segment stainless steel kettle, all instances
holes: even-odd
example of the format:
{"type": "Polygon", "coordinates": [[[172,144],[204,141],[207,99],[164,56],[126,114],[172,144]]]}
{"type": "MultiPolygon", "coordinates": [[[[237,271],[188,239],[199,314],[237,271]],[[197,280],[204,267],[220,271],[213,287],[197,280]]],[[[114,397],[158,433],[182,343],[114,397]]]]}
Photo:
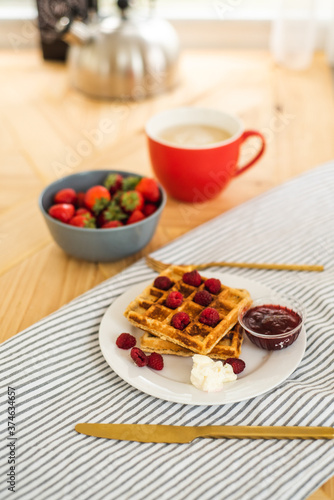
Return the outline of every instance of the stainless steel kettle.
{"type": "Polygon", "coordinates": [[[166,21],[158,19],[152,15],[144,18],[135,18],[127,15],[128,0],[118,0],[118,5],[121,10],[121,17],[109,17],[102,20],[95,18],[86,23],[76,19],[61,18],[57,25],[58,32],[62,33],[62,38],[69,43],[68,62],[70,81],[74,87],[91,96],[103,98],[131,99],[136,100],[157,94],[171,88],[177,83],[178,73],[179,40],[174,28],[166,21]]]}

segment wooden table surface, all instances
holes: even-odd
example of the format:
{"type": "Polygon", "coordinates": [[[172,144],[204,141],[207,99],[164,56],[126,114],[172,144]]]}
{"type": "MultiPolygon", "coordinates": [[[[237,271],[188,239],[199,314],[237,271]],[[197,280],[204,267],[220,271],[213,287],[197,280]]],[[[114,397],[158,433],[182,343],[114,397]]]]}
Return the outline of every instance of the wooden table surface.
{"type": "MultiPolygon", "coordinates": [[[[169,93],[138,103],[118,103],[94,101],[69,88],[64,64],[43,62],[38,50],[16,52],[12,50],[0,52],[0,180],[1,184],[0,211],[0,291],[1,342],[8,339],[138,259],[209,219],[321,163],[334,158],[334,89],[330,70],[323,55],[317,54],[311,67],[302,73],[276,67],[267,51],[186,51],[181,59],[179,86],[169,93]],[[103,168],[112,168],[152,175],[144,135],[144,124],[155,112],[181,105],[211,107],[239,114],[247,128],[255,128],[263,132],[267,140],[267,151],[258,164],[236,180],[217,198],[200,206],[191,206],[169,199],[154,238],[142,252],[116,263],[104,264],[89,263],[68,257],[55,244],[49,234],[38,208],[37,199],[40,192],[49,182],[74,172],[103,168]],[[109,120],[109,130],[96,134],[105,119],[109,120]]],[[[313,500],[334,499],[334,478],[309,497],[313,500]]]]}

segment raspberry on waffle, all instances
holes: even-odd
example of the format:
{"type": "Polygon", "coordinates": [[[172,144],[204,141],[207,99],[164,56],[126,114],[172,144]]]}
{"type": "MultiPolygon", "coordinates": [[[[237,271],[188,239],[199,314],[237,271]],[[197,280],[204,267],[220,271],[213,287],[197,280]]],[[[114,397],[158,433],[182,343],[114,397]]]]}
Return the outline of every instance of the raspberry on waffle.
{"type": "Polygon", "coordinates": [[[199,322],[199,317],[205,306],[195,303],[192,299],[198,291],[203,290],[206,278],[202,276],[202,283],[197,287],[183,283],[182,276],[189,269],[179,266],[170,266],[160,275],[169,277],[173,284],[169,290],[162,290],[157,288],[152,284],[147,287],[135,300],[130,303],[124,314],[130,323],[141,329],[199,354],[208,354],[213,348],[232,328],[237,322],[239,310],[251,305],[252,301],[248,291],[227,287],[222,284],[220,292],[213,297],[210,307],[215,309],[219,315],[219,322],[213,327],[199,322]],[[181,311],[187,313],[190,319],[189,324],[182,330],[178,330],[171,325],[171,319],[176,313],[181,311]],[[173,291],[179,291],[183,296],[183,302],[179,307],[172,309],[166,306],[166,297],[173,291]]]}
{"type": "MultiPolygon", "coordinates": [[[[242,330],[239,324],[237,324],[221,339],[207,356],[214,359],[226,359],[230,357],[237,358],[240,356],[242,343],[243,339],[242,334],[242,330]]],[[[171,354],[184,357],[189,357],[195,354],[191,351],[169,341],[160,338],[147,332],[146,331],[140,340],[140,348],[145,352],[150,353],[154,352],[165,355],[166,354],[171,354]]]]}

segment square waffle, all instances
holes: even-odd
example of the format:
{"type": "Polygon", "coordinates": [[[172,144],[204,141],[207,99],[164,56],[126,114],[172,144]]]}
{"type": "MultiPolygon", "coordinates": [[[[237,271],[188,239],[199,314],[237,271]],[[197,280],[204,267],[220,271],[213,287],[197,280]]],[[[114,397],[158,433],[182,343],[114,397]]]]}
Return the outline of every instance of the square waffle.
{"type": "Polygon", "coordinates": [[[197,287],[185,284],[182,279],[183,274],[189,270],[185,267],[171,266],[160,275],[169,277],[173,284],[169,290],[165,291],[158,289],[152,284],[147,287],[135,300],[130,303],[124,314],[130,323],[143,330],[153,334],[164,340],[168,340],[194,352],[205,355],[210,352],[213,348],[232,328],[237,322],[239,310],[251,305],[252,301],[248,291],[229,287],[222,285],[219,294],[213,295],[213,300],[209,306],[215,308],[219,314],[219,322],[214,328],[203,324],[197,319],[205,307],[196,303],[192,300],[197,291],[203,290],[206,278],[202,277],[202,284],[197,287]],[[171,325],[171,319],[179,311],[186,312],[190,318],[190,322],[184,330],[178,330],[171,325]],[[183,294],[184,300],[180,307],[172,310],[165,305],[166,298],[171,291],[178,291],[183,294]]]}
{"type": "MultiPolygon", "coordinates": [[[[210,353],[206,354],[211,358],[216,359],[239,358],[241,351],[241,347],[243,339],[242,334],[242,330],[239,324],[237,324],[217,343],[210,353]]],[[[171,354],[184,357],[189,357],[195,354],[191,351],[169,341],[160,338],[147,332],[146,331],[140,340],[140,348],[145,352],[149,353],[154,352],[165,355],[166,354],[171,354]]]]}

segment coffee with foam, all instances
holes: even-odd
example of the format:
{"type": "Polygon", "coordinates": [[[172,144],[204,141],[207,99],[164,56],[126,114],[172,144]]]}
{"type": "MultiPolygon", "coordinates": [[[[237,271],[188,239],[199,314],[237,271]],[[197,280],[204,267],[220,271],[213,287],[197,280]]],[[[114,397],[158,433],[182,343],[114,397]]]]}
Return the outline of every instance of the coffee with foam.
{"type": "Polygon", "coordinates": [[[213,126],[198,124],[184,124],[170,127],[165,129],[158,134],[159,139],[166,141],[176,146],[185,147],[197,147],[209,145],[225,141],[232,137],[231,133],[224,129],[213,126]]]}

